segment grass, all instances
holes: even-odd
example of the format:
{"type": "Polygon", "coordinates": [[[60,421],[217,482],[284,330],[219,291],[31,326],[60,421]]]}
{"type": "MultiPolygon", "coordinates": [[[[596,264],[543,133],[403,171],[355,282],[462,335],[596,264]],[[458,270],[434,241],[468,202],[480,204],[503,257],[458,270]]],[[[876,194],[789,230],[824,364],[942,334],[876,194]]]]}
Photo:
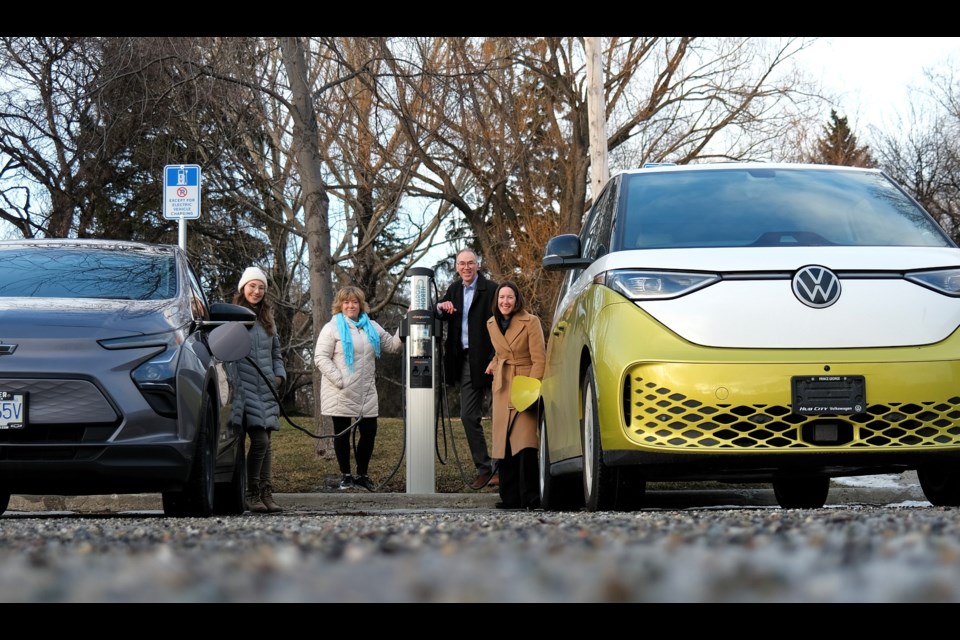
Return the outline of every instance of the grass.
{"type": "MultiPolygon", "coordinates": [[[[322,440],[310,436],[315,432],[314,418],[307,417],[292,417],[292,422],[309,433],[299,430],[287,420],[281,419],[281,429],[272,435],[273,464],[273,488],[275,493],[307,493],[335,491],[340,475],[330,437],[322,440]],[[322,453],[318,455],[318,444],[322,453]]],[[[470,493],[475,491],[468,486],[476,476],[463,428],[457,416],[437,428],[434,462],[436,478],[435,493],[470,493]]],[[[374,451],[368,474],[381,493],[406,493],[405,420],[380,417],[374,451]]],[[[488,446],[490,442],[490,420],[484,420],[488,446]]],[[[352,472],[356,473],[355,456],[351,453],[352,472]]],[[[481,492],[497,492],[495,487],[485,487],[481,492]]]]}
{"type": "MultiPolygon", "coordinates": [[[[272,435],[274,493],[309,493],[337,491],[340,475],[330,437],[322,440],[311,437],[315,428],[313,417],[292,417],[293,423],[309,432],[304,433],[291,425],[290,421],[281,418],[281,429],[272,435]],[[318,444],[327,445],[328,450],[322,455],[317,454],[318,444]]],[[[434,455],[435,493],[471,493],[475,491],[468,486],[476,477],[462,425],[457,417],[444,420],[443,428],[438,430],[434,455]]],[[[398,418],[382,418],[378,419],[378,432],[368,474],[382,493],[406,493],[405,420],[398,418]]],[[[648,483],[648,489],[705,489],[731,487],[723,482],[648,483]]],[[[770,488],[768,483],[738,484],[737,488],[770,488]]],[[[488,444],[491,440],[489,419],[483,422],[488,444]]],[[[497,493],[496,487],[484,487],[480,492],[497,493]]],[[[356,473],[355,456],[351,454],[352,473],[356,473]]]]}

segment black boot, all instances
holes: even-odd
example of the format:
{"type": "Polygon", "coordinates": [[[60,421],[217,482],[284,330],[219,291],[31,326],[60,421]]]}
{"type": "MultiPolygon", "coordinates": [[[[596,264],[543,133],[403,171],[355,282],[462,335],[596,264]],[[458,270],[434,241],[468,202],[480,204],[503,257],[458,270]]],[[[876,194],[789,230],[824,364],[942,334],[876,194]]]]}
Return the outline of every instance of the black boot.
{"type": "Polygon", "coordinates": [[[246,494],[246,507],[248,511],[255,513],[266,513],[270,511],[264,503],[261,497],[261,492],[259,482],[250,483],[248,480],[248,486],[246,494]]]}
{"type": "Polygon", "coordinates": [[[260,493],[260,497],[263,504],[269,513],[278,513],[284,511],[273,499],[271,483],[268,482],[263,484],[260,493]]]}

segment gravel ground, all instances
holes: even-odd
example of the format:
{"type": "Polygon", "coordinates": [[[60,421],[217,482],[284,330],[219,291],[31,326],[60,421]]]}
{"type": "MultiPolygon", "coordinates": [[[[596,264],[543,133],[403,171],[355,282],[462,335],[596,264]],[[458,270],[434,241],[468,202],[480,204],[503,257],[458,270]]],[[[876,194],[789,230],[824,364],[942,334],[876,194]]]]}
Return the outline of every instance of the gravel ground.
{"type": "Polygon", "coordinates": [[[286,512],[280,515],[200,519],[171,519],[148,513],[100,516],[18,515],[0,517],[0,602],[960,602],[960,509],[937,508],[919,502],[891,506],[847,506],[810,510],[783,510],[776,507],[663,510],[617,513],[496,511],[492,509],[396,510],[349,513],[286,512]]]}

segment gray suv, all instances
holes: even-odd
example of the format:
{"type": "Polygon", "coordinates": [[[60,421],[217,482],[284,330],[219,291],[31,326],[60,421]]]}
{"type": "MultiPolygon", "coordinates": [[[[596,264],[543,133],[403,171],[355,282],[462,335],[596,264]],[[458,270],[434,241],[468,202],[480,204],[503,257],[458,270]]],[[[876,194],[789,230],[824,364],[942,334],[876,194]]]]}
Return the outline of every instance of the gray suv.
{"type": "Polygon", "coordinates": [[[181,248],[118,241],[57,239],[0,242],[0,514],[7,508],[11,494],[87,495],[92,494],[161,493],[166,516],[202,516],[244,513],[245,455],[243,427],[230,419],[235,398],[235,363],[219,359],[210,334],[226,323],[251,322],[252,312],[232,304],[208,304],[193,268],[181,248]]]}

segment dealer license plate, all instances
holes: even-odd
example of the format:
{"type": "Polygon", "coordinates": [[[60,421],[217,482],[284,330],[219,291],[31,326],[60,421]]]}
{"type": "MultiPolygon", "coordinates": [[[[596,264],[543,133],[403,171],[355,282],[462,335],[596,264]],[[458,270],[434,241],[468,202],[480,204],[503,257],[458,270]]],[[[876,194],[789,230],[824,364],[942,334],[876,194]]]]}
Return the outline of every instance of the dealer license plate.
{"type": "Polygon", "coordinates": [[[841,414],[842,415],[866,413],[865,377],[861,375],[833,376],[824,375],[822,376],[795,376],[791,378],[792,386],[792,405],[794,413],[804,415],[841,414]]]}
{"type": "Polygon", "coordinates": [[[6,391],[0,391],[0,429],[23,429],[26,425],[26,409],[27,405],[25,393],[17,393],[6,391]]]}

